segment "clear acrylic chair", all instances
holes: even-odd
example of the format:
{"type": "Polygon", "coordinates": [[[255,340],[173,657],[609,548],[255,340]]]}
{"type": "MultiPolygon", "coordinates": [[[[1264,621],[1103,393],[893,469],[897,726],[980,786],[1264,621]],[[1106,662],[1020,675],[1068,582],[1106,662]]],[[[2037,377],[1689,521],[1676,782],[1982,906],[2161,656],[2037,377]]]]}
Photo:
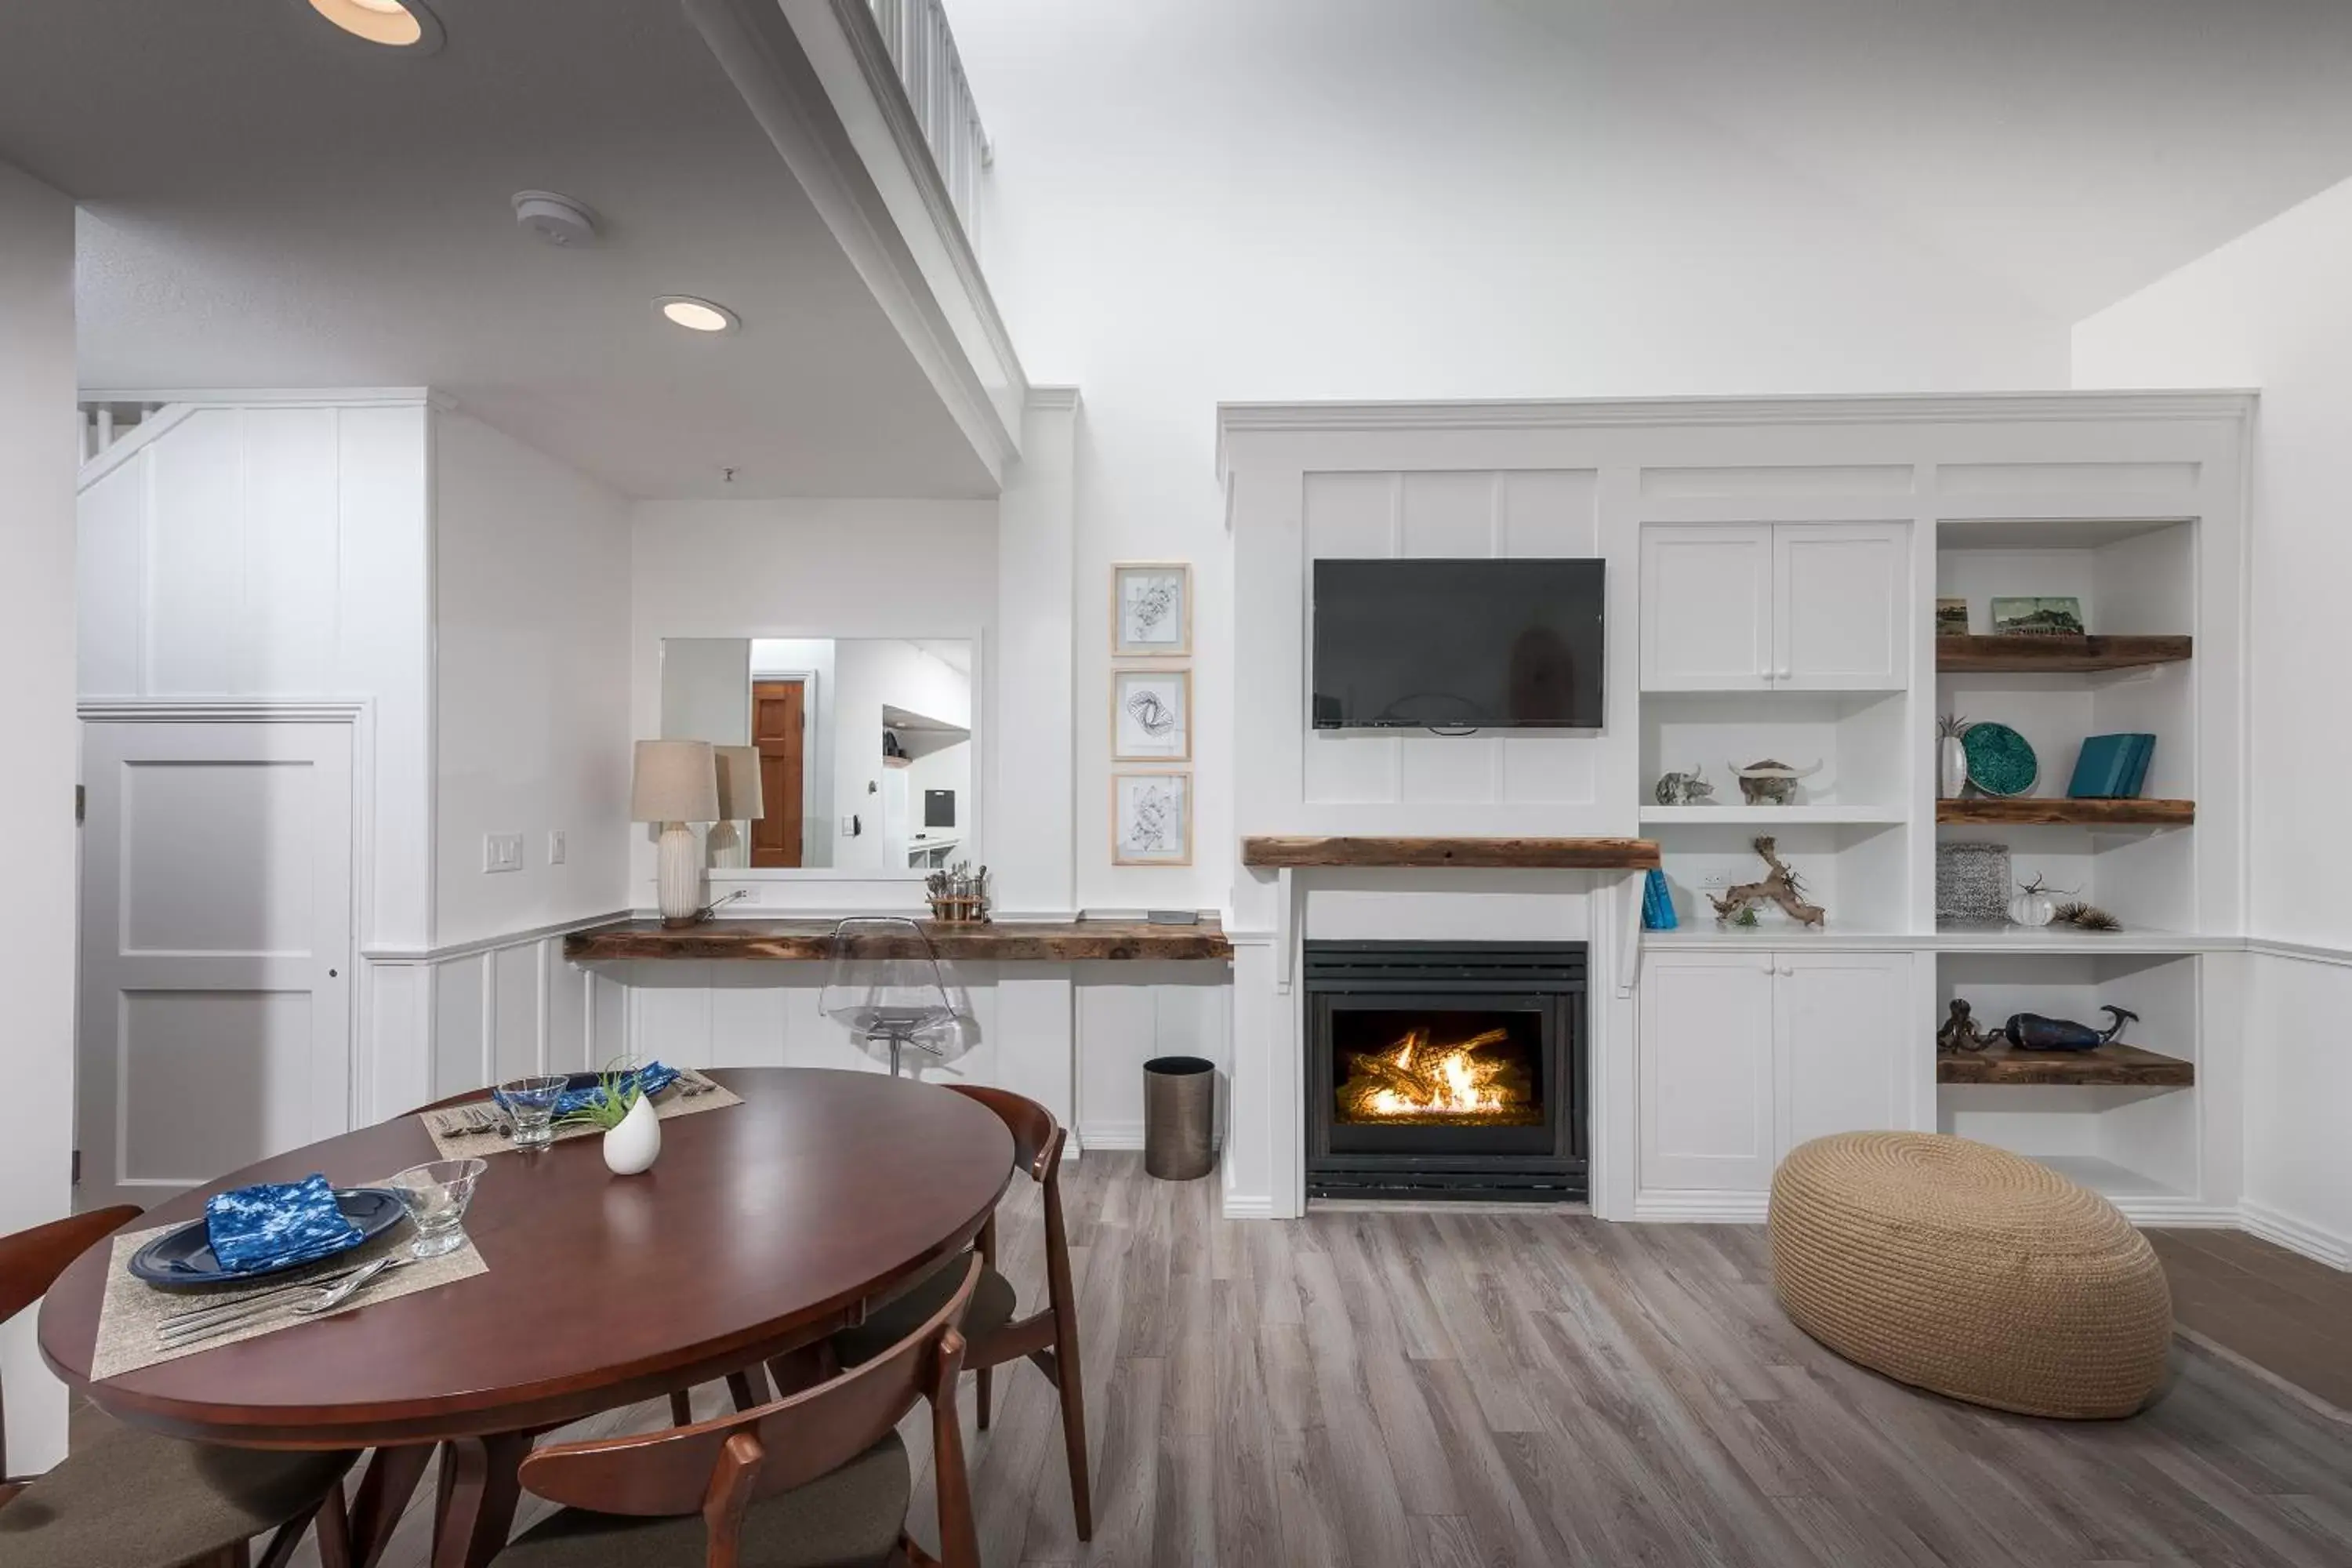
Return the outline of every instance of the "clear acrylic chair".
{"type": "Polygon", "coordinates": [[[898,1077],[905,1054],[910,1047],[930,1062],[943,1064],[965,1053],[977,1037],[973,1019],[955,1005],[929,937],[916,921],[898,917],[855,917],[838,921],[831,936],[829,969],[819,1004],[824,1014],[847,1026],[868,1052],[888,1062],[892,1075],[898,1077]]]}

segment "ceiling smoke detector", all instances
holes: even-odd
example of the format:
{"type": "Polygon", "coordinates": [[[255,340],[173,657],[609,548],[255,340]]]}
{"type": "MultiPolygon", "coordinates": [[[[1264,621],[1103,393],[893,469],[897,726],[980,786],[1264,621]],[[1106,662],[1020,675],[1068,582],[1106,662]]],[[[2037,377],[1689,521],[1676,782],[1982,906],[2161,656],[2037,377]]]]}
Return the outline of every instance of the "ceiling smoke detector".
{"type": "Polygon", "coordinates": [[[408,55],[427,55],[438,50],[446,38],[440,23],[423,0],[305,0],[310,9],[351,38],[408,55]]]}
{"type": "Polygon", "coordinates": [[[535,190],[516,193],[511,199],[519,224],[552,246],[581,249],[595,243],[599,237],[598,219],[587,206],[561,194],[535,190]]]}

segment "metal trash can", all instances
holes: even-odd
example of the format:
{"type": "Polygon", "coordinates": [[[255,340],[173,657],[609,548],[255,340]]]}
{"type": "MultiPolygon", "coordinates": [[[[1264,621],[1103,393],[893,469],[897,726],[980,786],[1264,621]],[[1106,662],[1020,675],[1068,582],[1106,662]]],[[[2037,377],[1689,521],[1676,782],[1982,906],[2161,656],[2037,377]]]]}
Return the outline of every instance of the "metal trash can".
{"type": "Polygon", "coordinates": [[[1145,1168],[1150,1177],[1184,1182],[1208,1175],[1216,1165],[1213,1147],[1214,1065],[1205,1058],[1178,1056],[1152,1058],[1145,1062],[1145,1168]]]}

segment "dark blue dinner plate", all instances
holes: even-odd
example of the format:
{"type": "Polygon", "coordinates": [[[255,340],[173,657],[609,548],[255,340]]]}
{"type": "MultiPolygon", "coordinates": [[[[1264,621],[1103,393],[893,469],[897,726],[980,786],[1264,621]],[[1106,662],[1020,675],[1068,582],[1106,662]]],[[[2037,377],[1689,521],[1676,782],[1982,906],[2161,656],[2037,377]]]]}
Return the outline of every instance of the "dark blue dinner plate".
{"type": "Polygon", "coordinates": [[[347,1241],[298,1258],[236,1270],[224,1268],[212,1250],[207,1222],[201,1218],[159,1236],[134,1253],[126,1265],[131,1274],[147,1283],[169,1289],[238,1284],[280,1273],[347,1252],[385,1234],[404,1218],[405,1208],[397,1192],[381,1188],[336,1189],[334,1194],[341,1215],[356,1227],[356,1234],[347,1241]]]}

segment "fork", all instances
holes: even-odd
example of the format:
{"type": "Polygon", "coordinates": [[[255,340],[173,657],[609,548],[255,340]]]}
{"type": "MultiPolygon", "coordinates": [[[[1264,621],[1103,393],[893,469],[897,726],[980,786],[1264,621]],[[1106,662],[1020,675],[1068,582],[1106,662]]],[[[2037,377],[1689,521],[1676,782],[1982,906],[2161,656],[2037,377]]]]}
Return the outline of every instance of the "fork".
{"type": "Polygon", "coordinates": [[[247,1325],[251,1320],[284,1310],[297,1316],[309,1317],[332,1310],[383,1274],[406,1265],[411,1259],[394,1253],[379,1258],[337,1280],[318,1288],[310,1300],[249,1300],[164,1325],[156,1331],[159,1341],[173,1348],[247,1325]]]}

